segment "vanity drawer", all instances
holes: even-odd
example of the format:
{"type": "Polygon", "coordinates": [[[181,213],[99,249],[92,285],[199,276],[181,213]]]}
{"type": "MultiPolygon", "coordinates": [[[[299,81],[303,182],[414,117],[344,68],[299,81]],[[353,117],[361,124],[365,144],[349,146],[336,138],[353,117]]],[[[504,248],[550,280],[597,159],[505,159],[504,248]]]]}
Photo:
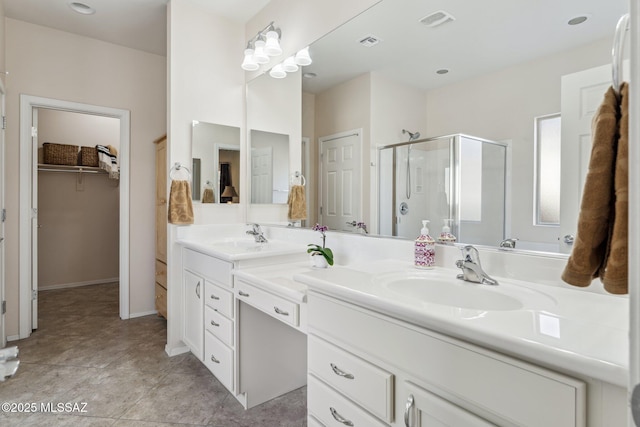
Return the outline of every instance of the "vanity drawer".
{"type": "Polygon", "coordinates": [[[239,279],[236,284],[237,296],[239,299],[268,314],[290,325],[295,326],[299,326],[299,305],[283,298],[262,290],[239,279]]]}
{"type": "Polygon", "coordinates": [[[228,390],[233,391],[234,384],[233,379],[234,351],[228,347],[215,337],[209,332],[209,331],[205,331],[205,351],[204,362],[207,367],[213,374],[228,390]]]}
{"type": "Polygon", "coordinates": [[[313,335],[308,335],[308,367],[309,371],[375,415],[386,421],[391,422],[393,418],[393,396],[394,376],[386,371],[313,335]]]}
{"type": "Polygon", "coordinates": [[[308,413],[314,417],[326,426],[342,426],[347,425],[355,427],[382,427],[386,425],[359,407],[348,399],[338,393],[312,375],[309,375],[307,387],[308,399],[308,413]]]}
{"type": "Polygon", "coordinates": [[[167,287],[167,267],[165,263],[161,261],[156,259],[155,266],[155,268],[156,282],[166,289],[167,287]]]}
{"type": "Polygon", "coordinates": [[[232,292],[222,288],[209,281],[205,281],[205,293],[204,298],[206,306],[210,307],[214,310],[226,316],[231,319],[233,318],[233,294],[232,292]]]}
{"type": "Polygon", "coordinates": [[[225,261],[188,249],[184,249],[183,260],[184,268],[188,269],[201,275],[208,279],[213,281],[222,286],[230,288],[232,287],[232,282],[231,271],[233,266],[231,262],[225,261]]]}
{"type": "Polygon", "coordinates": [[[234,337],[233,322],[211,308],[205,305],[205,328],[211,333],[227,345],[233,348],[234,342],[234,337]]]}

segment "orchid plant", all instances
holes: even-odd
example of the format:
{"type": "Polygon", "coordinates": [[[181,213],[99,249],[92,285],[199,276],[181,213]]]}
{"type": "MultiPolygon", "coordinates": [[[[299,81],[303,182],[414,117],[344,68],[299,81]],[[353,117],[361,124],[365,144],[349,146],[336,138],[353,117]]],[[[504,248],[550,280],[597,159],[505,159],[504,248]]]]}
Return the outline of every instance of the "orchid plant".
{"type": "Polygon", "coordinates": [[[315,244],[309,244],[308,247],[307,252],[313,255],[322,255],[326,260],[329,265],[334,265],[333,253],[331,249],[325,247],[326,236],[325,232],[328,230],[328,226],[320,226],[317,222],[313,228],[314,231],[319,231],[322,236],[322,246],[315,244]]]}
{"type": "Polygon", "coordinates": [[[362,222],[358,222],[356,225],[356,228],[363,230],[364,233],[367,234],[368,234],[368,232],[367,228],[366,223],[362,222]]]}

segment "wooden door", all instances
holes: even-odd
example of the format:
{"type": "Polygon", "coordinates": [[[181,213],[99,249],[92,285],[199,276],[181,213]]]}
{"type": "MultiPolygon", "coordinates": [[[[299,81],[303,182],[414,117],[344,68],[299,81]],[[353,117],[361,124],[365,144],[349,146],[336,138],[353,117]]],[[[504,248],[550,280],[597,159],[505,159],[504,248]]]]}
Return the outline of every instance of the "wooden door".
{"type": "Polygon", "coordinates": [[[156,140],[156,222],[156,258],[166,264],[167,260],[167,169],[167,157],[166,136],[156,140]]]}

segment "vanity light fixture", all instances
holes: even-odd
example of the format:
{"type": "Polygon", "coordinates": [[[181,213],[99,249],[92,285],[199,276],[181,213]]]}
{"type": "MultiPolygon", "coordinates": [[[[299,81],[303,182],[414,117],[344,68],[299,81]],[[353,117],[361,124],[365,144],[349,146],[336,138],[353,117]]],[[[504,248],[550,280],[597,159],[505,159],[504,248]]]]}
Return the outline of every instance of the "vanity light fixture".
{"type": "Polygon", "coordinates": [[[281,30],[275,27],[273,22],[272,22],[257,33],[254,37],[250,39],[244,52],[244,59],[241,66],[244,70],[251,71],[257,70],[261,64],[265,64],[269,63],[271,57],[282,55],[282,49],[280,45],[281,30]]]}
{"type": "Polygon", "coordinates": [[[295,63],[301,66],[307,66],[311,64],[312,60],[309,53],[309,47],[307,46],[296,53],[295,58],[295,63]]]}
{"type": "Polygon", "coordinates": [[[287,73],[294,72],[298,71],[299,67],[296,63],[295,61],[295,57],[291,56],[286,59],[282,64],[283,68],[287,73]]]}

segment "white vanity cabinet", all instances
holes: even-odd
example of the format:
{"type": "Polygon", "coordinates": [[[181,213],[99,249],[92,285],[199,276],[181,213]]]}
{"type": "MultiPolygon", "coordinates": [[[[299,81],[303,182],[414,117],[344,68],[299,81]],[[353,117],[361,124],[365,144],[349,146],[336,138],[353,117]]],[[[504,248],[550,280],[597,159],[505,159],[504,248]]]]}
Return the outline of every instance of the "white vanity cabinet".
{"type": "Polygon", "coordinates": [[[189,249],[183,249],[183,279],[184,283],[183,292],[184,312],[183,340],[195,356],[204,363],[207,367],[230,392],[235,393],[235,340],[234,303],[231,272],[233,268],[233,263],[215,258],[189,249]]]}
{"type": "Polygon", "coordinates": [[[387,316],[310,290],[308,297],[309,323],[309,347],[308,406],[310,416],[327,425],[377,426],[382,425],[415,427],[420,426],[538,426],[573,427],[586,426],[586,384],[578,380],[387,316]]]}

